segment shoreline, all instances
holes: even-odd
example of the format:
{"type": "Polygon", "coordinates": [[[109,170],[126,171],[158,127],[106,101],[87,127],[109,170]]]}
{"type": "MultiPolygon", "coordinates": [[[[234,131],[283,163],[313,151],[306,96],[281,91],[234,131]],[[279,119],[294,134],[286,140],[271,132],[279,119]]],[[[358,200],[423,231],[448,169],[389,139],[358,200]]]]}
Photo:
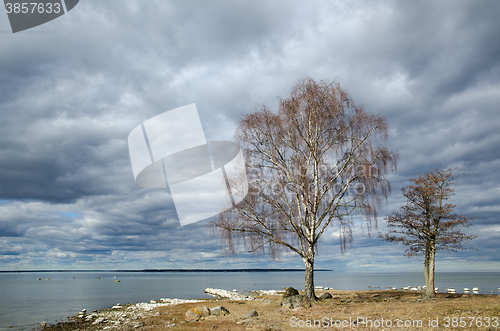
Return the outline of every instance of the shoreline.
{"type": "MultiPolygon", "coordinates": [[[[416,314],[427,313],[424,319],[441,318],[452,309],[457,314],[470,318],[483,317],[500,318],[500,297],[495,294],[438,293],[435,300],[424,300],[422,292],[393,290],[378,290],[356,291],[325,289],[316,290],[317,297],[324,292],[330,294],[331,298],[317,301],[310,307],[304,305],[291,309],[283,307],[280,303],[283,291],[271,290],[263,290],[253,291],[248,294],[219,289],[207,288],[205,292],[217,297],[206,299],[163,299],[124,305],[118,304],[110,308],[90,313],[83,311],[69,318],[67,322],[62,322],[44,327],[39,327],[33,330],[90,330],[158,330],[167,328],[175,330],[194,330],[207,327],[225,330],[244,330],[253,325],[259,330],[297,330],[300,323],[317,318],[319,312],[323,312],[323,317],[332,316],[337,320],[358,315],[379,316],[385,314],[389,317],[399,310],[401,314],[416,314]],[[186,311],[205,308],[210,311],[221,306],[229,311],[227,316],[216,316],[210,313],[196,321],[185,322],[186,311]],[[244,315],[254,310],[259,313],[254,317],[243,319],[244,315]],[[381,305],[388,306],[373,314],[372,310],[381,305]],[[485,312],[492,316],[483,316],[485,312]],[[435,308],[424,309],[431,306],[435,308]],[[472,312],[476,317],[470,316],[472,312]],[[294,326],[294,321],[299,324],[294,326]]],[[[426,330],[425,325],[418,330],[426,330]]],[[[436,330],[435,326],[427,329],[436,330]]],[[[382,330],[377,328],[372,330],[382,330]]]]}
{"type": "MultiPolygon", "coordinates": [[[[53,328],[64,329],[64,326],[70,326],[75,323],[91,323],[92,326],[104,326],[104,329],[122,328],[133,327],[135,329],[145,325],[139,320],[154,316],[159,316],[159,314],[150,312],[156,309],[162,307],[186,304],[191,304],[204,303],[213,301],[217,302],[221,298],[235,301],[256,300],[254,296],[236,292],[220,289],[208,288],[203,292],[212,296],[213,298],[196,299],[162,298],[158,300],[150,300],[150,302],[129,303],[123,305],[118,303],[110,308],[99,310],[95,310],[88,314],[85,308],[76,315],[68,317],[68,321],[59,322],[54,324],[49,324],[46,322],[41,322],[39,327],[32,330],[49,330],[53,328]]],[[[268,295],[277,295],[283,293],[283,291],[271,290],[259,290],[251,292],[268,295]]],[[[169,327],[177,325],[173,323],[169,327]]]]}

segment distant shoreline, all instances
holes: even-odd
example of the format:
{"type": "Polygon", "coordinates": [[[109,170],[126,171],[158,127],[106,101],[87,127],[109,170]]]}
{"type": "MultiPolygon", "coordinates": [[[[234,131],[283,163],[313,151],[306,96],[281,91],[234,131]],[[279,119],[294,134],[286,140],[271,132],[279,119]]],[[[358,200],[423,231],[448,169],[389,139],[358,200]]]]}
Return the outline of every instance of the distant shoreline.
{"type": "MultiPolygon", "coordinates": [[[[24,273],[47,272],[305,272],[305,269],[266,269],[252,268],[250,269],[146,269],[136,270],[130,269],[118,270],[113,269],[107,270],[70,270],[16,270],[4,271],[0,270],[0,273],[24,273]]],[[[316,269],[315,272],[334,271],[331,269],[316,269]]]]}

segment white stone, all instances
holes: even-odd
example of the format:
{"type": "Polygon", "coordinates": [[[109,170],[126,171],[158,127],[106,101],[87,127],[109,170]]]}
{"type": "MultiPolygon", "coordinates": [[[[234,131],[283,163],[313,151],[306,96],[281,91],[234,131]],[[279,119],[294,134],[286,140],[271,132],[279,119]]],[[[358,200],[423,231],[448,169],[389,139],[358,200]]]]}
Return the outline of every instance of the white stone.
{"type": "Polygon", "coordinates": [[[210,294],[214,296],[226,297],[232,300],[238,301],[251,300],[255,300],[255,297],[248,295],[236,293],[230,291],[219,289],[209,288],[205,288],[205,292],[210,294]]]}

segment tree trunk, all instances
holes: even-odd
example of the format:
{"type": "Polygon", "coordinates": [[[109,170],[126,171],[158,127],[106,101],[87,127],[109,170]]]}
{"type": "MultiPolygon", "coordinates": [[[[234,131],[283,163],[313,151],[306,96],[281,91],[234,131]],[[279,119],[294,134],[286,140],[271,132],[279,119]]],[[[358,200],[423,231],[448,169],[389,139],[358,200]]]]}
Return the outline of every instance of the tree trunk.
{"type": "Polygon", "coordinates": [[[426,295],[429,299],[435,297],[434,284],[434,279],[435,257],[435,245],[431,244],[426,250],[424,266],[424,270],[426,286],[426,295]]]}
{"type": "Polygon", "coordinates": [[[318,300],[317,299],[314,292],[315,285],[314,287],[314,250],[310,248],[308,251],[308,257],[303,259],[305,264],[305,292],[306,300],[310,302],[315,302],[318,300]]]}
{"type": "Polygon", "coordinates": [[[435,290],[434,280],[435,260],[435,250],[434,246],[431,250],[430,254],[429,273],[429,284],[426,284],[427,288],[427,296],[430,297],[435,297],[435,293],[434,288],[435,290]]]}
{"type": "Polygon", "coordinates": [[[426,292],[428,296],[429,282],[429,273],[430,257],[430,253],[428,248],[426,248],[425,258],[424,263],[424,276],[425,278],[426,292]]]}

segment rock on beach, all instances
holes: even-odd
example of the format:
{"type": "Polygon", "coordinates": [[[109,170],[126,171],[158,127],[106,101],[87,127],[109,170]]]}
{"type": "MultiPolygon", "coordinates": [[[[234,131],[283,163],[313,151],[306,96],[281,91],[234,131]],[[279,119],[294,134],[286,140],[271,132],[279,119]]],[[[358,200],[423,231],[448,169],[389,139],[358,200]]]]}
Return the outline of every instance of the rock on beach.
{"type": "Polygon", "coordinates": [[[188,309],[185,314],[185,321],[187,322],[191,322],[200,320],[202,317],[206,317],[210,315],[211,314],[210,309],[205,306],[200,306],[202,307],[197,307],[188,309]]]}
{"type": "Polygon", "coordinates": [[[318,299],[322,300],[327,299],[332,299],[333,297],[330,293],[326,292],[322,293],[318,296],[318,299]]]}
{"type": "Polygon", "coordinates": [[[226,308],[222,306],[216,306],[218,307],[211,308],[210,311],[211,315],[217,316],[221,315],[224,316],[230,314],[229,310],[226,308]]]}
{"type": "Polygon", "coordinates": [[[283,306],[287,308],[294,309],[292,308],[300,307],[305,301],[305,296],[300,294],[296,295],[283,298],[280,303],[283,306]]]}

